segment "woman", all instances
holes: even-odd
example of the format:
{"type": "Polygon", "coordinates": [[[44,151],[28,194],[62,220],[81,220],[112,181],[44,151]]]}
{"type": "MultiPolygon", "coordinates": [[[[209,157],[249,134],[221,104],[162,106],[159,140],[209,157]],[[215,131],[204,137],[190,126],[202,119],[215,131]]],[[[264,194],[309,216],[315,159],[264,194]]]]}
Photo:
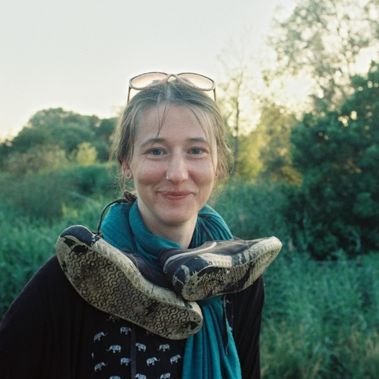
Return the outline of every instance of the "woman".
{"type": "Polygon", "coordinates": [[[274,238],[255,241],[235,241],[225,222],[207,203],[217,181],[225,178],[227,165],[227,148],[224,142],[223,121],[214,100],[207,95],[215,93],[213,80],[198,74],[169,75],[162,73],[141,74],[130,81],[128,104],[121,118],[115,140],[117,156],[123,177],[133,181],[136,194],[113,204],[101,225],[101,237],[80,226],[70,227],[62,233],[57,243],[58,260],[54,257],[37,273],[14,303],[2,322],[0,330],[0,371],[4,378],[105,378],[259,378],[259,334],[263,297],[263,280],[257,278],[280,251],[280,242],[274,238]],[[129,101],[132,91],[139,92],[129,101]]]}

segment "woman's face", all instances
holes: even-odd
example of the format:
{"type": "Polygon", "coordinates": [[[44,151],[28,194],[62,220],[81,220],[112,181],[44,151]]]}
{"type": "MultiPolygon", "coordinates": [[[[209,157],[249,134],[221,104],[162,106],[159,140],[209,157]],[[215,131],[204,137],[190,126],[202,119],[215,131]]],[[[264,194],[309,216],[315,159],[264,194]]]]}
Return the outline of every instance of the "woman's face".
{"type": "Polygon", "coordinates": [[[143,113],[138,126],[134,148],[134,154],[130,163],[123,166],[130,171],[133,177],[138,199],[138,205],[145,223],[151,231],[157,233],[170,227],[186,225],[195,226],[198,212],[208,200],[214,187],[217,163],[216,148],[212,148],[214,141],[208,141],[205,133],[197,118],[191,110],[183,106],[169,105],[164,111],[164,106],[150,108],[143,113]]]}

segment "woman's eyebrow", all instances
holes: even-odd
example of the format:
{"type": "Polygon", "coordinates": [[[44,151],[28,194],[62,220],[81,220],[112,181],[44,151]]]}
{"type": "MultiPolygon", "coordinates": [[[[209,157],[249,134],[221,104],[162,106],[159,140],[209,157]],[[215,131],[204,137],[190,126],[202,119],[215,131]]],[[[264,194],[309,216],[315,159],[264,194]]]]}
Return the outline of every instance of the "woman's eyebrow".
{"type": "MultiPolygon", "coordinates": [[[[159,137],[151,137],[153,138],[149,138],[141,143],[141,147],[142,147],[154,144],[155,143],[163,143],[167,141],[165,138],[159,137]]],[[[209,144],[209,143],[206,138],[202,137],[190,137],[192,138],[188,138],[187,141],[193,143],[193,142],[198,143],[204,143],[209,144]]]]}
{"type": "Polygon", "coordinates": [[[199,142],[208,144],[209,143],[207,139],[203,137],[195,137],[187,139],[191,142],[199,142]]]}
{"type": "Polygon", "coordinates": [[[142,147],[156,143],[162,143],[166,140],[164,138],[156,137],[152,137],[154,138],[149,138],[141,143],[141,147],[142,147]]]}

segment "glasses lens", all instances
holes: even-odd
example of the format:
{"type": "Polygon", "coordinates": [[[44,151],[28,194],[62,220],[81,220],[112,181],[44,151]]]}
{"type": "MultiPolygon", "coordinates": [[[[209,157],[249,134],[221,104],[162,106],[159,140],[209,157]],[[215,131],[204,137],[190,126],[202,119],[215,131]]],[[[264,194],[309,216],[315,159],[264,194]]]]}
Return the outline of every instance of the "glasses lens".
{"type": "Polygon", "coordinates": [[[182,80],[190,82],[190,84],[202,90],[209,91],[213,90],[215,88],[215,84],[213,80],[212,79],[200,74],[192,73],[181,73],[177,75],[182,80]]]}
{"type": "Polygon", "coordinates": [[[137,76],[131,79],[130,80],[130,87],[137,90],[141,90],[163,80],[167,78],[167,74],[162,72],[148,72],[150,73],[145,73],[137,76]]]}

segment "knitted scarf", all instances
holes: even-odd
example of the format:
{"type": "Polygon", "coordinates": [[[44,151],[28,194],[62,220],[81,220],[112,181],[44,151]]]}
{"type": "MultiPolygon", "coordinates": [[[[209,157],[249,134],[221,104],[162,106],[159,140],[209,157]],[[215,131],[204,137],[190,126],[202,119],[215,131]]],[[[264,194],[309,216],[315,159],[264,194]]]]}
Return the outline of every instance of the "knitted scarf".
{"type": "MultiPolygon", "coordinates": [[[[200,331],[186,340],[183,362],[182,379],[213,379],[217,378],[230,379],[241,379],[240,365],[234,340],[224,312],[223,300],[220,296],[199,302],[203,314],[204,322],[200,331]]],[[[180,247],[177,243],[151,233],[144,224],[136,200],[132,203],[120,203],[112,205],[104,219],[101,228],[104,239],[111,244],[121,250],[131,251],[141,255],[151,264],[157,267],[161,267],[158,256],[161,251],[169,249],[179,249],[180,247]]],[[[208,240],[223,240],[232,239],[232,234],[224,221],[218,213],[209,206],[205,206],[199,213],[190,247],[193,248],[199,246],[208,240]]]]}

